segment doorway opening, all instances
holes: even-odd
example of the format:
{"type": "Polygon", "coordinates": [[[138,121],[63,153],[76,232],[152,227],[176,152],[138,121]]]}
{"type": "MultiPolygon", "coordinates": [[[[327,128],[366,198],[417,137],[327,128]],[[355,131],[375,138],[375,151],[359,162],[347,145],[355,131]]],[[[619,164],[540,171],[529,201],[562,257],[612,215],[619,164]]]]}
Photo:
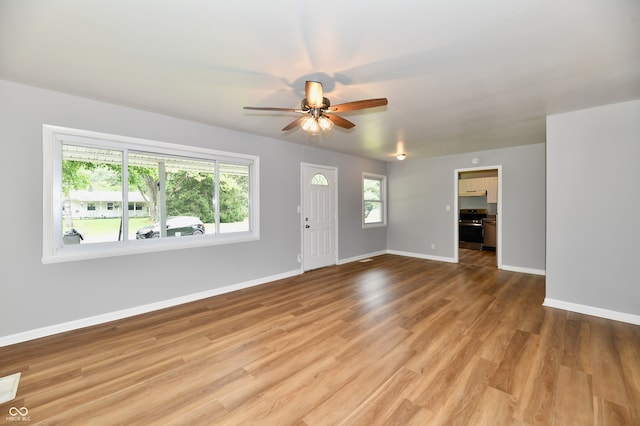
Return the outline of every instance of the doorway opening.
{"type": "Polygon", "coordinates": [[[459,169],[454,170],[454,212],[454,262],[461,263],[502,268],[502,165],[459,169]]]}

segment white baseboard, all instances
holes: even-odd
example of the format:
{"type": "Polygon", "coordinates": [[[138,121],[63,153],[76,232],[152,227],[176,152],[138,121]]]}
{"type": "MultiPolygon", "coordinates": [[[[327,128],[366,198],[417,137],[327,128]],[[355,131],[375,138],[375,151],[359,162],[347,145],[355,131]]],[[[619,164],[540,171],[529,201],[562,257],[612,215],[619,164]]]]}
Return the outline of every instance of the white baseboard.
{"type": "Polygon", "coordinates": [[[231,285],[197,293],[126,309],[45,327],[5,336],[0,336],[0,347],[6,346],[56,334],[105,323],[112,321],[171,307],[243,289],[302,274],[302,270],[294,270],[288,272],[245,282],[231,285]]]}
{"type": "Polygon", "coordinates": [[[521,267],[508,265],[502,265],[500,269],[501,269],[514,272],[524,273],[537,275],[546,276],[546,272],[545,270],[530,268],[521,267]]]}
{"type": "MultiPolygon", "coordinates": [[[[423,259],[445,262],[452,263],[456,263],[455,259],[451,257],[446,257],[436,256],[419,253],[408,252],[395,250],[387,250],[387,253],[392,254],[423,259]]],[[[545,276],[547,271],[538,269],[528,268],[506,265],[502,265],[499,269],[515,272],[525,273],[545,276]]]]}
{"type": "MultiPolygon", "coordinates": [[[[5,336],[0,336],[0,347],[6,346],[65,332],[100,324],[183,304],[263,284],[301,274],[303,270],[294,270],[288,272],[219,288],[140,306],[85,318],[5,336]]],[[[614,320],[628,323],[640,325],[640,316],[584,305],[545,298],[543,306],[561,309],[614,320]]],[[[384,250],[350,258],[339,260],[338,264],[343,264],[381,255],[386,253],[397,255],[451,263],[454,263],[454,258],[435,256],[416,253],[392,250],[384,250]]],[[[518,272],[542,275],[546,275],[544,270],[506,266],[503,265],[502,269],[518,272]]]]}
{"type": "Polygon", "coordinates": [[[549,298],[544,299],[543,306],[565,310],[569,311],[608,319],[638,325],[640,325],[640,315],[631,314],[585,305],[578,304],[549,298]]]}
{"type": "Polygon", "coordinates": [[[397,255],[417,258],[437,261],[451,263],[455,263],[454,259],[449,257],[445,257],[429,255],[418,253],[409,252],[393,250],[387,250],[386,253],[391,254],[397,255]]]}

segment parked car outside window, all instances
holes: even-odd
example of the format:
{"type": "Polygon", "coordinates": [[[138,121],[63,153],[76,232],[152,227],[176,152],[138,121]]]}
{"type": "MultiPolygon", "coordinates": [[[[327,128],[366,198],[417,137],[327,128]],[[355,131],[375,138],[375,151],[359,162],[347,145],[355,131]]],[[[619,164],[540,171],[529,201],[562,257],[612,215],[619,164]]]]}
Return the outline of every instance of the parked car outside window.
{"type": "MultiPolygon", "coordinates": [[[[167,237],[194,235],[201,235],[205,234],[205,228],[203,223],[199,217],[189,216],[178,216],[168,218],[166,222],[167,229],[166,233],[167,237]]],[[[156,222],[155,224],[138,229],[136,233],[136,239],[160,238],[160,223],[156,222]]]]}

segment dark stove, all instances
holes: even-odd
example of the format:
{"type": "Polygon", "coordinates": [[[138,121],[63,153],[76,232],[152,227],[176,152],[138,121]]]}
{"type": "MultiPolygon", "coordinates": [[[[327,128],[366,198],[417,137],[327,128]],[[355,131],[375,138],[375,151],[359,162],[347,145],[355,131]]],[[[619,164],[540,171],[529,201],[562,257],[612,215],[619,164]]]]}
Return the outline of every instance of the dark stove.
{"type": "Polygon", "coordinates": [[[487,209],[461,209],[459,213],[459,247],[462,248],[482,250],[483,236],[483,219],[487,218],[487,209]]]}

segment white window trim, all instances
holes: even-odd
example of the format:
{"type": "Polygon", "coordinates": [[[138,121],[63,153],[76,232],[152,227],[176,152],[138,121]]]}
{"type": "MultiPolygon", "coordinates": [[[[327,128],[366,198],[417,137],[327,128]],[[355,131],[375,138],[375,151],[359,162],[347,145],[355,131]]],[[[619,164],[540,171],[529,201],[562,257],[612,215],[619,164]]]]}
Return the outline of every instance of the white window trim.
{"type": "Polygon", "coordinates": [[[362,207],[361,212],[361,217],[362,225],[363,229],[367,228],[386,227],[387,225],[387,176],[371,173],[363,172],[361,182],[362,186],[361,189],[362,207]],[[381,181],[381,195],[382,211],[383,219],[381,222],[371,223],[365,223],[364,212],[365,207],[364,190],[364,179],[373,179],[381,181]]]}
{"type": "Polygon", "coordinates": [[[46,264],[170,250],[208,246],[259,240],[260,236],[259,211],[259,179],[260,173],[258,156],[225,152],[203,148],[75,129],[44,124],[43,129],[43,250],[42,263],[46,264]],[[251,197],[249,201],[251,231],[225,234],[205,235],[195,238],[170,238],[147,240],[137,240],[63,246],[61,229],[62,218],[60,197],[62,157],[62,141],[80,141],[87,146],[93,144],[100,147],[112,147],[118,149],[146,150],[156,153],[163,153],[172,155],[195,156],[199,158],[235,162],[245,162],[252,167],[250,179],[251,197]]]}

